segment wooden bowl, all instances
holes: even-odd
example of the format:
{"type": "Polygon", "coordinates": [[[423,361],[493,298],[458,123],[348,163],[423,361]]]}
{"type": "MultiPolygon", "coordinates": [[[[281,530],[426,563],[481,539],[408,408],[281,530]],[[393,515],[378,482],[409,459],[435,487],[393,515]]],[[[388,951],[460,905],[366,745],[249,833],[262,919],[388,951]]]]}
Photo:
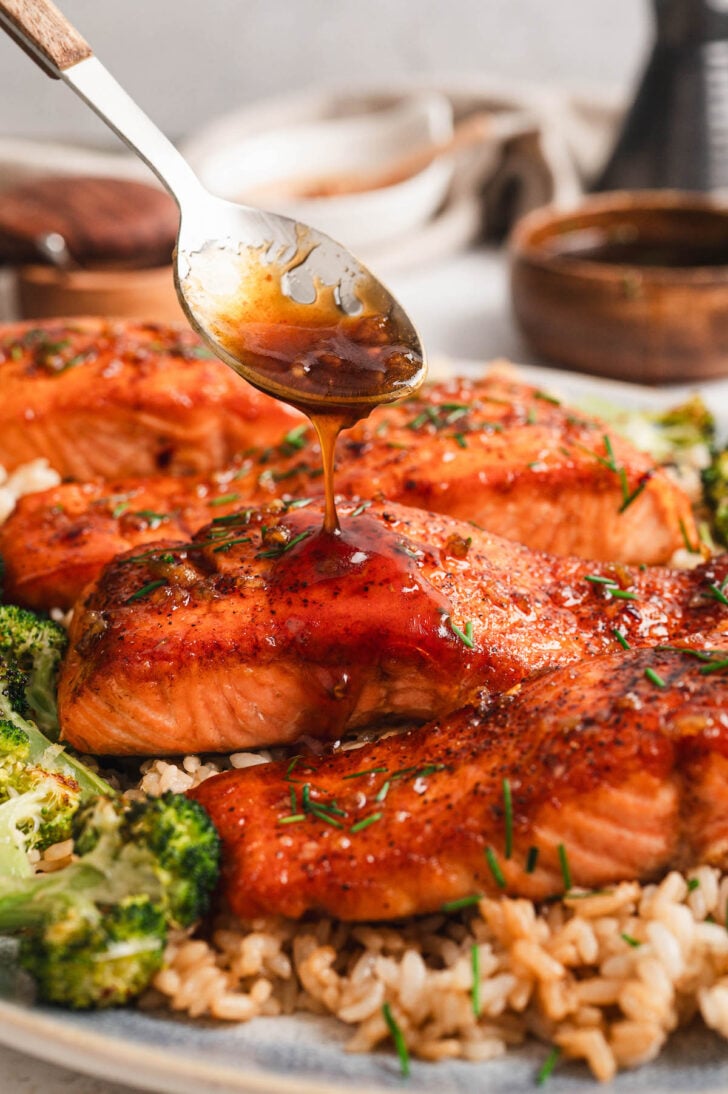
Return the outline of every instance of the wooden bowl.
{"type": "Polygon", "coordinates": [[[511,240],[511,294],[515,317],[531,349],[550,361],[582,371],[636,382],[659,383],[708,379],[728,375],[728,207],[701,195],[671,191],[615,192],[590,198],[569,213],[548,208],[529,214],[516,225],[511,240]]]}
{"type": "Polygon", "coordinates": [[[134,270],[84,269],[64,272],[48,266],[30,266],[19,268],[17,276],[18,306],[21,317],[26,319],[80,315],[94,315],[132,318],[162,322],[186,321],[175,291],[172,267],[168,266],[134,270]]]}

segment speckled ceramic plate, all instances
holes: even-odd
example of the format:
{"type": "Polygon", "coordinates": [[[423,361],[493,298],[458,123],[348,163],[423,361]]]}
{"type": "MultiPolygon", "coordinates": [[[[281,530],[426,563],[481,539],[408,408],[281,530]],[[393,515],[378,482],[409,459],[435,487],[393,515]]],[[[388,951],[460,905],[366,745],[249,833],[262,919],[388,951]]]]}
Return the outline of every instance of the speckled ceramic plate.
{"type": "MultiPolygon", "coordinates": [[[[533,1094],[535,1077],[546,1053],[543,1046],[532,1043],[484,1065],[451,1060],[434,1065],[413,1061],[410,1081],[402,1080],[396,1057],[390,1052],[351,1056],[344,1047],[350,1031],[334,1020],[302,1015],[293,1018],[259,1019],[239,1026],[130,1009],[88,1014],[75,1014],[31,1005],[30,985],[14,968],[11,945],[0,942],[0,1041],[9,1047],[72,1069],[149,1090],[174,1094],[301,1094],[375,1094],[406,1089],[411,1094],[469,1094],[478,1089],[495,1094],[533,1094]]],[[[728,1088],[728,1045],[698,1025],[675,1035],[664,1052],[649,1066],[619,1075],[609,1088],[618,1094],[723,1094],[728,1088]]],[[[667,406],[687,393],[687,388],[657,391],[536,368],[525,368],[525,377],[570,399],[602,398],[633,408],[667,406]]],[[[553,1091],[572,1093],[597,1089],[582,1064],[562,1064],[549,1083],[553,1091]]],[[[728,436],[728,381],[703,386],[704,396],[715,413],[723,436],[728,436]]],[[[455,370],[471,374],[482,367],[460,363],[455,370]]]]}

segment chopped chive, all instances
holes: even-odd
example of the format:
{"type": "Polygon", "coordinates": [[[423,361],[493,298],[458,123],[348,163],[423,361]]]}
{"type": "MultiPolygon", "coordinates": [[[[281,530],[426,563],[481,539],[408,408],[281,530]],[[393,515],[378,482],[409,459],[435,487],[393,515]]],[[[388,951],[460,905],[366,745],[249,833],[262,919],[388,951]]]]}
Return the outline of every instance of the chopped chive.
{"type": "Polygon", "coordinates": [[[291,774],[295,767],[302,758],[302,755],[296,755],[291,758],[286,770],[286,779],[291,774]]]}
{"type": "Polygon", "coordinates": [[[302,423],[302,424],[290,430],[284,437],[283,444],[297,450],[306,446],[305,434],[308,429],[308,423],[302,423]]]}
{"type": "Polygon", "coordinates": [[[123,501],[114,506],[112,513],[112,518],[117,519],[128,509],[129,505],[129,501],[123,501]]]}
{"type": "Polygon", "coordinates": [[[474,894],[443,903],[440,910],[445,913],[455,912],[474,905],[478,903],[482,898],[482,894],[474,894]]]}
{"type": "Polygon", "coordinates": [[[295,786],[290,784],[290,790],[291,814],[297,814],[298,810],[297,796],[295,786]]]}
{"type": "Polygon", "coordinates": [[[549,1053],[544,1063],[540,1069],[536,1077],[536,1081],[537,1085],[543,1085],[550,1077],[553,1072],[560,1057],[561,1051],[559,1047],[554,1046],[549,1053]]]}
{"type": "Polygon", "coordinates": [[[667,682],[653,669],[650,666],[644,669],[644,676],[654,685],[658,687],[665,687],[667,682]]]}
{"type": "Polygon", "coordinates": [[[468,446],[467,441],[465,436],[461,431],[452,435],[458,446],[462,449],[466,449],[468,446]]]}
{"type": "Polygon", "coordinates": [[[217,553],[226,552],[235,546],[243,543],[247,543],[251,542],[251,537],[247,536],[239,537],[226,541],[213,549],[213,553],[217,553]]]}
{"type": "Polygon", "coordinates": [[[561,406],[561,400],[540,390],[534,391],[534,398],[556,406],[561,406]]]}
{"type": "Polygon", "coordinates": [[[386,766],[380,766],[367,769],[365,769],[351,773],[342,777],[344,780],[362,777],[372,774],[383,773],[388,770],[386,766]]]}
{"type": "Polygon", "coordinates": [[[311,808],[328,814],[345,817],[347,815],[345,810],[341,809],[334,800],[331,802],[311,802],[311,808]]]}
{"type": "Polygon", "coordinates": [[[381,820],[383,816],[383,812],[377,812],[357,822],[351,826],[350,831],[352,833],[356,833],[381,820]]]}
{"type": "Polygon", "coordinates": [[[637,594],[630,591],[615,587],[608,586],[605,591],[612,597],[618,599],[633,600],[637,600],[637,594]]]}
{"type": "Polygon", "coordinates": [[[699,554],[701,548],[693,546],[690,540],[684,520],[680,517],[679,521],[679,525],[684,545],[687,551],[694,554],[699,554]]]}
{"type": "Polygon", "coordinates": [[[506,859],[510,859],[512,855],[513,841],[513,823],[512,794],[509,778],[502,779],[502,787],[504,806],[505,828],[505,844],[504,853],[506,859]]]}
{"type": "Polygon", "coordinates": [[[501,888],[506,888],[506,881],[496,857],[494,850],[490,846],[485,849],[484,854],[493,877],[497,885],[501,888]]]}
{"type": "Polygon", "coordinates": [[[360,515],[373,504],[371,501],[364,501],[357,506],[354,510],[351,515],[353,517],[360,515]]]}
{"type": "Polygon", "coordinates": [[[424,778],[430,776],[430,775],[440,771],[445,770],[447,765],[439,763],[430,763],[417,770],[416,775],[417,778],[424,778]]]}
{"type": "Polygon", "coordinates": [[[474,649],[473,630],[472,622],[467,622],[463,631],[449,618],[450,627],[452,631],[463,643],[467,648],[474,649]]]}
{"type": "Polygon", "coordinates": [[[282,817],[278,819],[278,824],[286,824],[297,823],[302,822],[306,820],[306,815],[302,813],[298,814],[293,814],[282,817]]]}
{"type": "Polygon", "coordinates": [[[404,1036],[391,1011],[390,1005],[387,1003],[382,1004],[382,1013],[399,1058],[401,1073],[403,1077],[409,1077],[410,1073],[410,1063],[409,1054],[404,1036]]]}
{"type": "Polygon", "coordinates": [[[700,880],[697,878],[690,878],[687,882],[687,886],[688,892],[692,892],[700,886],[700,880]]]}
{"type": "Polygon", "coordinates": [[[626,481],[626,473],[623,482],[623,500],[618,510],[619,514],[623,513],[640,495],[645,489],[652,476],[650,471],[644,475],[634,491],[630,493],[626,481]]]}
{"type": "Polygon", "coordinates": [[[158,588],[167,584],[166,579],[157,579],[146,584],[138,590],[125,599],[126,604],[139,600],[158,588]]]}
{"type": "Polygon", "coordinates": [[[211,507],[216,507],[231,503],[240,499],[239,493],[233,492],[213,498],[209,500],[208,505],[211,507]]]}
{"type": "Polygon", "coordinates": [[[286,503],[286,509],[291,510],[303,508],[309,505],[313,502],[313,498],[303,498],[290,501],[286,503]]]}
{"type": "Polygon", "coordinates": [[[617,582],[614,578],[610,578],[599,575],[587,574],[589,575],[585,575],[584,580],[593,584],[597,584],[611,586],[616,586],[617,582]]]}
{"type": "Polygon", "coordinates": [[[728,659],[713,661],[703,666],[699,670],[700,674],[705,675],[728,669],[728,659]]]}
{"type": "Polygon", "coordinates": [[[528,850],[526,861],[525,870],[526,873],[530,874],[534,872],[538,861],[539,853],[539,848],[535,846],[531,846],[528,850]]]}
{"type": "Polygon", "coordinates": [[[728,581],[727,576],[719,586],[716,581],[707,585],[707,592],[702,593],[702,597],[716,599],[720,604],[728,605],[728,597],[725,592],[728,581]]]}
{"type": "Polygon", "coordinates": [[[385,800],[389,791],[391,784],[390,780],[386,780],[380,789],[375,797],[375,802],[380,803],[385,800]]]}
{"type": "Polygon", "coordinates": [[[243,512],[239,511],[222,516],[215,517],[212,522],[215,526],[234,524],[248,524],[248,512],[247,510],[243,512]]]}
{"type": "Polygon", "coordinates": [[[629,947],[637,948],[641,946],[641,942],[626,932],[622,932],[621,937],[629,947]]]}
{"type": "Polygon", "coordinates": [[[558,853],[561,870],[564,883],[564,887],[567,892],[572,888],[572,878],[565,844],[561,843],[558,846],[558,853]]]}
{"type": "Polygon", "coordinates": [[[480,951],[478,943],[474,943],[471,948],[471,958],[472,978],[471,999],[473,1012],[476,1018],[480,1017],[481,1010],[480,987],[480,951]]]}
{"type": "Polygon", "coordinates": [[[330,825],[339,829],[343,829],[344,825],[326,812],[316,808],[315,806],[312,806],[310,810],[310,814],[320,820],[330,825]]]}
{"type": "Polygon", "coordinates": [[[311,803],[310,802],[310,783],[305,783],[302,788],[302,806],[305,812],[309,811],[311,803]]]}
{"type": "Polygon", "coordinates": [[[627,650],[632,649],[626,637],[622,631],[618,628],[613,628],[612,633],[623,649],[627,650]]]}
{"type": "Polygon", "coordinates": [[[536,413],[534,407],[529,407],[526,418],[526,424],[531,425],[536,424],[536,413]]]}
{"type": "Polygon", "coordinates": [[[313,531],[309,530],[299,534],[286,543],[271,549],[258,552],[257,558],[277,558],[284,554],[300,542],[311,535],[313,531]]]}

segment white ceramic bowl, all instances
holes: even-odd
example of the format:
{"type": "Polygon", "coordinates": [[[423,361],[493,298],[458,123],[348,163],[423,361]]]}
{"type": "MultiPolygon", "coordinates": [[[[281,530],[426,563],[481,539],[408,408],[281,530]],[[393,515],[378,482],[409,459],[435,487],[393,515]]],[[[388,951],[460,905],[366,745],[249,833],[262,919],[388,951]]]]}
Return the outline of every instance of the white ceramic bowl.
{"type": "Polygon", "coordinates": [[[244,109],[222,119],[186,142],[182,150],[206,187],[223,198],[258,205],[313,225],[354,250],[370,250],[406,234],[429,220],[443,203],[452,177],[452,159],[440,156],[412,175],[386,185],[358,192],[308,197],[295,196],[295,186],[332,177],[383,174],[401,158],[451,137],[453,128],[452,108],[447,97],[437,92],[418,92],[406,95],[344,97],[324,94],[307,99],[298,112],[288,103],[270,104],[262,110],[244,109]]]}

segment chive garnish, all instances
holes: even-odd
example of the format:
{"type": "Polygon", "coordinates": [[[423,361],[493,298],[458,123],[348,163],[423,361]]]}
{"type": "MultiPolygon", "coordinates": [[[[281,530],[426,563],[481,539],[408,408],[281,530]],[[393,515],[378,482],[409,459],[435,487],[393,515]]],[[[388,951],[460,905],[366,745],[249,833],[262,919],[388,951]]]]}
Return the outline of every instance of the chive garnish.
{"type": "Polygon", "coordinates": [[[526,873],[530,874],[534,872],[536,867],[539,855],[539,848],[535,846],[531,846],[528,850],[526,861],[525,870],[526,873]]]}
{"type": "Polygon", "coordinates": [[[452,434],[453,438],[461,449],[466,449],[468,446],[467,441],[465,435],[461,432],[452,434]]]}
{"type": "Polygon", "coordinates": [[[502,787],[504,806],[505,830],[505,844],[504,853],[506,859],[510,859],[512,854],[513,842],[513,821],[512,796],[510,782],[508,778],[502,779],[502,787]]]}
{"type": "Polygon", "coordinates": [[[492,847],[488,846],[485,850],[484,854],[493,877],[497,885],[501,888],[506,888],[506,881],[496,857],[495,853],[492,847]]]}
{"type": "Polygon", "coordinates": [[[392,1039],[399,1058],[401,1073],[403,1077],[409,1077],[410,1073],[410,1065],[409,1054],[403,1034],[393,1015],[389,1004],[385,1002],[382,1006],[382,1013],[392,1039]]]}
{"type": "Polygon", "coordinates": [[[303,508],[309,505],[313,502],[313,498],[303,498],[292,500],[286,503],[286,509],[291,510],[303,508]]]}
{"type": "Polygon", "coordinates": [[[381,820],[383,816],[383,812],[377,812],[357,822],[351,826],[350,831],[352,833],[356,833],[363,830],[372,824],[381,820]]]}
{"type": "Polygon", "coordinates": [[[683,519],[679,518],[679,525],[684,545],[687,551],[694,554],[699,554],[701,548],[693,546],[688,535],[687,529],[683,519]]]}
{"type": "Polygon", "coordinates": [[[544,402],[557,406],[561,406],[561,400],[541,390],[537,390],[533,393],[535,398],[544,402]]]}
{"type": "Polygon", "coordinates": [[[667,682],[653,669],[650,666],[644,669],[644,676],[654,685],[658,687],[665,687],[667,682]]]}
{"type": "Polygon", "coordinates": [[[375,802],[380,803],[385,800],[389,791],[391,784],[390,780],[386,780],[380,789],[375,797],[375,802]]]}
{"type": "Polygon", "coordinates": [[[128,501],[123,501],[115,505],[112,511],[112,518],[117,519],[128,509],[129,505],[128,501]]]}
{"type": "Polygon", "coordinates": [[[687,886],[688,892],[692,892],[700,886],[700,880],[697,878],[690,878],[687,882],[687,886]]]}
{"type": "Polygon", "coordinates": [[[320,820],[338,829],[343,829],[344,825],[326,812],[313,806],[310,810],[310,814],[320,820]]]}
{"type": "Polygon", "coordinates": [[[211,507],[218,507],[239,500],[240,496],[236,491],[213,498],[209,500],[208,505],[211,507]]]}
{"type": "Polygon", "coordinates": [[[463,643],[467,648],[474,649],[473,630],[472,622],[466,622],[464,630],[463,630],[458,627],[450,617],[449,622],[451,630],[463,643]]]}
{"type": "Polygon", "coordinates": [[[612,597],[618,599],[633,600],[637,600],[637,595],[633,592],[616,587],[609,586],[605,589],[612,597]]]}
{"type": "Polygon", "coordinates": [[[296,755],[291,758],[286,770],[286,778],[288,778],[293,771],[295,767],[302,758],[302,755],[296,755]]]}
{"type": "Polygon", "coordinates": [[[626,650],[632,649],[626,637],[622,631],[618,628],[613,628],[612,633],[623,649],[626,650]]]}
{"type": "Polygon", "coordinates": [[[351,515],[353,517],[360,515],[368,508],[372,505],[372,501],[364,501],[357,506],[354,510],[351,515]]]}
{"type": "Polygon", "coordinates": [[[146,584],[128,597],[126,599],[125,603],[131,603],[140,599],[160,587],[167,584],[166,579],[157,579],[146,584]]]}
{"type": "Polygon", "coordinates": [[[716,672],[728,669],[728,659],[713,661],[703,666],[699,670],[699,674],[706,675],[716,672]]]}
{"type": "Polygon", "coordinates": [[[617,583],[615,579],[599,575],[587,574],[583,579],[593,584],[608,585],[606,586],[616,585],[617,583]]]}
{"type": "Polygon", "coordinates": [[[302,813],[298,814],[293,814],[282,817],[278,819],[278,824],[286,824],[297,823],[302,822],[306,820],[306,815],[302,813]]]}
{"type": "Polygon", "coordinates": [[[342,777],[345,780],[362,777],[372,774],[383,773],[388,770],[386,766],[380,766],[367,769],[365,769],[351,773],[342,777]]]}
{"type": "Polygon", "coordinates": [[[549,1079],[557,1064],[561,1054],[560,1048],[554,1046],[549,1053],[544,1063],[540,1069],[536,1077],[536,1081],[537,1085],[542,1085],[549,1079]]]}
{"type": "Polygon", "coordinates": [[[472,987],[471,992],[472,1010],[477,1019],[480,1015],[481,1011],[480,988],[480,952],[478,943],[474,943],[471,948],[472,987]]]}
{"type": "Polygon", "coordinates": [[[290,430],[284,437],[283,444],[298,451],[306,445],[305,434],[309,427],[307,422],[302,424],[290,430]]]}
{"type": "Polygon", "coordinates": [[[564,887],[567,892],[572,888],[572,878],[565,844],[561,843],[558,846],[558,853],[561,870],[564,883],[564,887]]]}
{"type": "Polygon", "coordinates": [[[311,535],[313,531],[309,530],[299,534],[286,543],[271,549],[258,552],[257,558],[277,558],[284,554],[300,542],[311,535]]]}
{"type": "Polygon", "coordinates": [[[728,597],[726,594],[726,587],[728,584],[728,576],[725,577],[719,586],[716,581],[708,584],[707,591],[701,594],[705,598],[711,598],[717,600],[720,604],[728,605],[728,597]]]}
{"type": "Polygon", "coordinates": [[[647,472],[641,479],[634,491],[630,494],[627,487],[626,497],[623,483],[623,500],[621,505],[618,510],[619,514],[623,513],[636,499],[645,489],[652,476],[652,472],[647,472]]]}
{"type": "Polygon", "coordinates": [[[443,903],[440,910],[445,913],[455,912],[474,905],[478,903],[482,898],[482,894],[474,894],[443,903]]]}
{"type": "Polygon", "coordinates": [[[640,946],[641,942],[626,932],[622,932],[621,937],[625,942],[625,943],[631,947],[636,948],[640,946]]]}
{"type": "Polygon", "coordinates": [[[251,537],[247,536],[239,537],[228,540],[213,548],[213,553],[217,553],[226,552],[236,545],[251,542],[251,537]]]}

